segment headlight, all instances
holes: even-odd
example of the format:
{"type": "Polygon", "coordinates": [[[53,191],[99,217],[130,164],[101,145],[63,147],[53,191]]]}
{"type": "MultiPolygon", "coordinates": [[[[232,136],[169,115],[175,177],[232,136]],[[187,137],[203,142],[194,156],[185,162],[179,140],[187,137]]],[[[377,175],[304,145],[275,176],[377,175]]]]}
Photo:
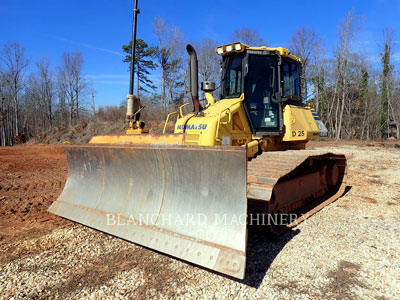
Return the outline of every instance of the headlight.
{"type": "Polygon", "coordinates": [[[242,49],[242,45],[240,43],[233,45],[235,46],[235,50],[238,51],[240,51],[242,49]]]}
{"type": "Polygon", "coordinates": [[[218,49],[217,47],[217,54],[222,55],[224,52],[223,47],[219,47],[218,49]]]}
{"type": "Polygon", "coordinates": [[[227,47],[226,45],[226,50],[227,52],[231,52],[233,50],[233,46],[232,45],[228,45],[227,47]]]}

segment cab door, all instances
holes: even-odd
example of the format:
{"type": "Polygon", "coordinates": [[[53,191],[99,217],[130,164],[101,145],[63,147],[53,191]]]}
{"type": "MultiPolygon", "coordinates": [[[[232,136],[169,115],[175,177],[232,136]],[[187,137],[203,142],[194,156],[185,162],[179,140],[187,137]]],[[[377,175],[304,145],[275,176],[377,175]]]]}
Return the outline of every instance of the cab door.
{"type": "Polygon", "coordinates": [[[282,114],[280,106],[279,79],[279,74],[278,70],[279,66],[280,56],[274,53],[263,51],[248,51],[245,61],[245,76],[244,80],[245,94],[245,109],[250,121],[253,133],[258,136],[279,135],[282,128],[282,114]]]}

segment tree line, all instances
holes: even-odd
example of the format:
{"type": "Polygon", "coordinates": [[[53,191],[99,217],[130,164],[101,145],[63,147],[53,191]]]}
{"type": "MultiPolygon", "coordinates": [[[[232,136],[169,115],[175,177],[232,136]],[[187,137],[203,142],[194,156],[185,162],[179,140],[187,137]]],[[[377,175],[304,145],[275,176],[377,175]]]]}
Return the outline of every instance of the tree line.
{"type": "Polygon", "coordinates": [[[393,59],[395,42],[394,38],[395,34],[393,30],[389,28],[383,29],[380,45],[380,52],[374,57],[367,57],[359,46],[355,45],[355,40],[362,27],[362,20],[350,11],[338,24],[338,40],[331,53],[324,48],[322,39],[315,30],[302,27],[293,34],[288,44],[291,51],[302,59],[303,65],[303,98],[314,106],[327,126],[331,138],[337,139],[356,139],[365,140],[391,138],[399,138],[400,100],[400,82],[399,73],[395,71],[393,59]]]}
{"type": "MultiPolygon", "coordinates": [[[[361,18],[350,12],[338,23],[337,42],[330,52],[325,45],[322,37],[315,29],[303,27],[296,30],[287,42],[287,46],[292,53],[301,58],[303,64],[302,75],[302,92],[304,101],[315,108],[327,126],[332,139],[357,139],[366,140],[399,137],[400,101],[399,74],[394,65],[395,32],[391,29],[384,29],[382,35],[381,49],[372,59],[362,52],[355,41],[362,28],[361,18]]],[[[60,65],[52,69],[49,59],[45,57],[35,63],[35,71],[28,74],[28,67],[31,62],[27,57],[24,48],[18,43],[6,43],[0,53],[0,145],[4,146],[13,144],[13,137],[22,134],[34,136],[52,128],[72,126],[78,123],[84,118],[93,118],[96,114],[94,103],[95,92],[91,84],[85,79],[83,71],[83,55],[78,52],[66,52],[62,55],[60,65]]],[[[195,41],[186,39],[178,26],[167,24],[163,18],[154,18],[153,31],[157,41],[155,45],[149,45],[142,39],[137,40],[135,67],[137,96],[148,103],[146,109],[161,108],[166,111],[189,100],[187,60],[185,44],[191,42],[198,53],[200,81],[216,81],[217,88],[220,84],[220,59],[215,52],[215,48],[222,43],[209,38],[195,41]],[[160,84],[155,84],[149,77],[157,68],[160,72],[160,84]]],[[[268,45],[256,29],[244,27],[234,30],[230,37],[230,41],[239,41],[252,46],[268,45]]],[[[127,53],[124,62],[130,62],[131,42],[122,46],[122,51],[127,53]]],[[[219,98],[218,88],[214,95],[219,98]]]]}
{"type": "Polygon", "coordinates": [[[18,43],[6,43],[0,53],[0,146],[12,145],[14,136],[24,135],[28,137],[37,135],[54,127],[63,127],[75,125],[84,116],[90,114],[86,100],[88,94],[94,91],[83,75],[83,58],[80,52],[66,52],[62,55],[60,65],[52,69],[48,58],[44,57],[35,64],[34,72],[27,74],[27,70],[30,62],[25,53],[25,49],[18,43]]]}

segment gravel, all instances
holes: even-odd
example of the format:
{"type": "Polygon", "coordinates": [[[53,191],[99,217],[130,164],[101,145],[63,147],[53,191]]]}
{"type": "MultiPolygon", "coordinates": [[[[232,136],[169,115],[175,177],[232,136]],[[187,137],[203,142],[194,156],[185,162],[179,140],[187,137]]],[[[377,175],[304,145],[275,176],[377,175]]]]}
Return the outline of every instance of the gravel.
{"type": "Polygon", "coordinates": [[[248,241],[246,278],[241,281],[209,271],[72,222],[52,231],[36,228],[7,240],[0,239],[0,299],[40,298],[63,299],[125,299],[129,298],[148,299],[344,299],[400,299],[400,150],[378,147],[364,147],[353,145],[342,145],[338,147],[327,147],[323,150],[346,154],[348,158],[348,191],[344,196],[298,226],[293,230],[279,237],[273,237],[253,232],[249,233],[248,241]]]}

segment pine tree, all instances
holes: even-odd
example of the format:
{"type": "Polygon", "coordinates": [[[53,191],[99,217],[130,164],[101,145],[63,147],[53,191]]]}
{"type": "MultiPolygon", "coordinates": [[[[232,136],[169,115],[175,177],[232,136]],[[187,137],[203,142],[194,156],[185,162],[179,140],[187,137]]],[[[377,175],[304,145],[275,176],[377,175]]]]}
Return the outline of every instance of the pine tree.
{"type": "MultiPolygon", "coordinates": [[[[156,47],[149,47],[147,43],[142,39],[137,39],[136,42],[135,64],[136,82],[136,95],[139,99],[139,91],[143,91],[149,93],[149,89],[155,89],[156,87],[153,83],[148,77],[150,75],[150,71],[155,69],[158,66],[151,60],[156,51],[156,47]]],[[[128,53],[123,61],[130,63],[131,57],[132,41],[127,45],[123,45],[122,48],[125,53],[128,53]]]]}
{"type": "Polygon", "coordinates": [[[385,44],[383,53],[381,55],[382,70],[380,86],[381,92],[381,112],[380,117],[381,137],[383,138],[388,137],[389,131],[389,98],[390,88],[389,83],[393,70],[393,66],[390,62],[391,54],[391,49],[390,44],[386,42],[385,44]]]}

